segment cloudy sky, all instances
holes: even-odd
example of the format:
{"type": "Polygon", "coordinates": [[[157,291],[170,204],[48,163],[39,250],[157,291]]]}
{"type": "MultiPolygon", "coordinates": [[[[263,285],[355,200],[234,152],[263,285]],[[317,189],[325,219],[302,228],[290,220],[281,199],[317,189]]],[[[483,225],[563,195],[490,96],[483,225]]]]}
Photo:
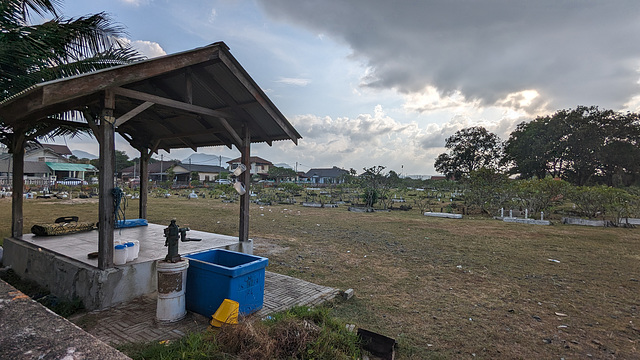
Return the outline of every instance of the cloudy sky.
{"type": "MultiPolygon", "coordinates": [[[[446,137],[465,127],[481,125],[505,139],[518,123],[578,105],[593,105],[621,111],[640,111],[640,2],[636,0],[440,0],[407,1],[345,0],[306,1],[302,0],[72,0],[65,0],[62,12],[67,18],[104,11],[128,29],[127,41],[150,57],[192,49],[218,41],[225,41],[232,53],[303,136],[298,146],[285,142],[253,146],[253,154],[277,163],[299,164],[298,170],[305,171],[312,167],[339,167],[357,169],[379,165],[403,174],[434,174],[433,161],[442,151],[446,137]]],[[[97,153],[97,144],[90,139],[66,140],[70,148],[97,153]]],[[[233,157],[240,156],[238,151],[218,147],[200,149],[201,152],[233,157]]],[[[184,159],[191,150],[175,150],[164,157],[184,159]]],[[[139,156],[121,140],[116,147],[134,157],[139,156]]]]}

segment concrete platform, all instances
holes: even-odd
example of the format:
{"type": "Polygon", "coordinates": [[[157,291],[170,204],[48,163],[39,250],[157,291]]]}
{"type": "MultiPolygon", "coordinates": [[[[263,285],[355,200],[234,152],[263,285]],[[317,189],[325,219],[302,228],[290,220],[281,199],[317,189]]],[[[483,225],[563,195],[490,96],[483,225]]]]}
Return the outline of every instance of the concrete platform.
{"type": "MultiPolygon", "coordinates": [[[[114,240],[126,241],[135,239],[140,241],[140,251],[138,259],[123,265],[104,270],[97,269],[97,259],[88,259],[87,254],[98,250],[98,231],[48,237],[41,237],[30,234],[24,235],[21,239],[7,238],[4,242],[4,265],[9,266],[21,277],[35,281],[48,289],[55,295],[62,299],[69,300],[80,298],[87,309],[105,309],[119,303],[127,302],[143,295],[154,293],[157,289],[156,260],[162,260],[166,255],[167,250],[164,244],[163,230],[166,226],[154,224],[148,226],[114,230],[114,240]]],[[[192,230],[187,233],[189,238],[202,238],[200,242],[181,242],[179,249],[183,255],[204,250],[220,248],[248,253],[253,253],[252,241],[241,243],[235,237],[192,230]]]]}
{"type": "MultiPolygon", "coordinates": [[[[43,237],[32,234],[23,235],[22,240],[37,247],[97,268],[98,264],[98,259],[88,259],[87,254],[98,251],[98,231],[94,231],[65,235],[43,237]]],[[[146,226],[118,229],[114,230],[114,241],[126,242],[134,240],[140,240],[139,258],[123,266],[163,259],[167,253],[167,249],[164,245],[165,241],[164,230],[167,226],[155,224],[150,224],[146,226]]],[[[198,242],[180,242],[179,249],[181,254],[186,254],[214,248],[221,248],[238,245],[238,238],[230,236],[194,230],[190,230],[186,233],[188,238],[198,238],[203,240],[198,242]]]]}
{"type": "Polygon", "coordinates": [[[439,212],[426,212],[425,211],[424,216],[436,217],[445,218],[458,219],[462,219],[464,215],[460,214],[445,213],[439,212]]]}
{"type": "Polygon", "coordinates": [[[540,220],[525,218],[505,217],[501,220],[503,220],[503,222],[518,223],[524,224],[543,225],[551,225],[551,222],[547,220],[540,220]]]}

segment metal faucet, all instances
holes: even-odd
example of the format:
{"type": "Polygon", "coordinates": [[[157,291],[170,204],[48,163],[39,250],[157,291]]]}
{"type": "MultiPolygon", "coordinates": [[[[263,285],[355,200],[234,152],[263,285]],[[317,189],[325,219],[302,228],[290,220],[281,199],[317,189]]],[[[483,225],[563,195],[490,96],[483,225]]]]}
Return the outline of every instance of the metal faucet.
{"type": "Polygon", "coordinates": [[[164,229],[164,236],[166,237],[165,244],[168,248],[168,253],[164,261],[174,263],[181,261],[181,257],[178,251],[178,246],[179,240],[183,242],[192,241],[201,241],[201,239],[186,238],[186,232],[190,230],[188,227],[183,228],[179,228],[177,224],[175,219],[172,219],[170,225],[164,229]]]}

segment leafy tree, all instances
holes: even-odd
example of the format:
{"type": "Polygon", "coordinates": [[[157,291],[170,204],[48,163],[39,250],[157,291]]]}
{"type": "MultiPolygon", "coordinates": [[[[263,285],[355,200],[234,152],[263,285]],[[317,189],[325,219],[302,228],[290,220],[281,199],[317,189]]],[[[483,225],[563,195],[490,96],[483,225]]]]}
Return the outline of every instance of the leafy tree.
{"type": "Polygon", "coordinates": [[[352,185],[356,183],[357,183],[358,178],[357,177],[357,172],[355,169],[351,168],[348,173],[342,173],[338,178],[338,183],[341,184],[347,184],[352,185]]]}
{"type": "Polygon", "coordinates": [[[569,196],[581,214],[590,218],[601,216],[603,220],[607,220],[611,225],[618,226],[625,225],[625,218],[637,215],[638,205],[640,201],[640,197],[621,189],[605,186],[585,186],[573,188],[569,196]]]}
{"type": "Polygon", "coordinates": [[[429,197],[429,193],[426,191],[420,191],[414,200],[414,204],[419,210],[422,215],[427,209],[428,209],[431,204],[431,201],[429,197]]]}
{"type": "Polygon", "coordinates": [[[498,169],[502,155],[502,144],[499,138],[494,134],[488,131],[483,127],[470,127],[459,131],[447,139],[445,147],[449,150],[449,153],[440,154],[436,160],[435,165],[435,169],[449,178],[461,179],[468,176],[472,172],[481,168],[498,169]]]}
{"type": "Polygon", "coordinates": [[[295,178],[297,174],[295,172],[293,169],[286,168],[282,167],[272,166],[273,167],[269,167],[268,173],[268,177],[276,180],[276,183],[279,183],[281,179],[290,178],[295,178]]]}
{"type": "MultiPolygon", "coordinates": [[[[361,180],[361,186],[363,190],[363,198],[366,207],[372,207],[379,199],[388,199],[390,190],[392,186],[392,178],[385,174],[383,170],[387,167],[381,166],[375,166],[370,168],[364,168],[364,173],[359,176],[361,180]]],[[[387,208],[388,204],[387,202],[382,202],[385,209],[387,208]]]]}
{"type": "Polygon", "coordinates": [[[543,179],[520,180],[514,183],[515,196],[520,200],[520,204],[524,207],[534,212],[546,211],[554,204],[563,200],[568,192],[570,185],[566,182],[561,180],[548,177],[543,179]]]}
{"type": "Polygon", "coordinates": [[[536,177],[540,179],[544,178],[549,174],[554,177],[560,176],[565,163],[563,156],[565,153],[560,145],[563,138],[567,137],[566,128],[558,121],[553,121],[549,115],[544,117],[539,117],[535,120],[528,123],[523,122],[517,126],[516,130],[510,134],[510,138],[506,141],[504,150],[505,155],[502,161],[503,165],[513,165],[509,172],[513,174],[520,174],[520,178],[527,178],[536,177]]]}
{"type": "Polygon", "coordinates": [[[623,114],[608,110],[602,110],[594,106],[588,107],[580,106],[573,110],[560,110],[550,116],[539,117],[528,123],[521,123],[506,142],[503,163],[510,163],[514,165],[510,173],[519,173],[522,178],[536,177],[542,179],[548,174],[554,177],[560,177],[578,186],[589,184],[602,183],[611,186],[627,186],[640,180],[640,126],[639,115],[632,113],[623,114]]]}
{"type": "Polygon", "coordinates": [[[115,150],[114,156],[115,158],[115,170],[118,174],[119,173],[124,169],[131,166],[134,166],[136,163],[130,160],[126,152],[119,150],[115,150]]]}
{"type": "Polygon", "coordinates": [[[580,186],[582,187],[573,187],[568,195],[570,200],[572,201],[576,209],[581,216],[586,216],[590,219],[595,218],[600,213],[604,212],[604,198],[599,186],[598,187],[580,186]]]}
{"type": "Polygon", "coordinates": [[[506,175],[498,172],[493,169],[483,167],[477,170],[472,171],[466,181],[468,188],[465,194],[465,204],[469,206],[473,206],[478,208],[485,213],[490,214],[503,206],[507,199],[510,198],[509,193],[508,179],[506,175]]]}
{"type": "Polygon", "coordinates": [[[165,171],[167,175],[167,182],[172,183],[175,181],[176,174],[175,173],[174,169],[176,165],[173,165],[165,171]]]}

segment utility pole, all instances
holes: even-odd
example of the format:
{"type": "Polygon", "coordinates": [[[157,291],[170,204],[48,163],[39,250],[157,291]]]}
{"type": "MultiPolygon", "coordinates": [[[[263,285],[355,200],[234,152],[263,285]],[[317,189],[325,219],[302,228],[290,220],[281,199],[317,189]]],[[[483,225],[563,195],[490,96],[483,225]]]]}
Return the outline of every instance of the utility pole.
{"type": "Polygon", "coordinates": [[[161,154],[161,158],[160,171],[161,180],[160,181],[162,184],[163,180],[163,154],[161,154]]]}

